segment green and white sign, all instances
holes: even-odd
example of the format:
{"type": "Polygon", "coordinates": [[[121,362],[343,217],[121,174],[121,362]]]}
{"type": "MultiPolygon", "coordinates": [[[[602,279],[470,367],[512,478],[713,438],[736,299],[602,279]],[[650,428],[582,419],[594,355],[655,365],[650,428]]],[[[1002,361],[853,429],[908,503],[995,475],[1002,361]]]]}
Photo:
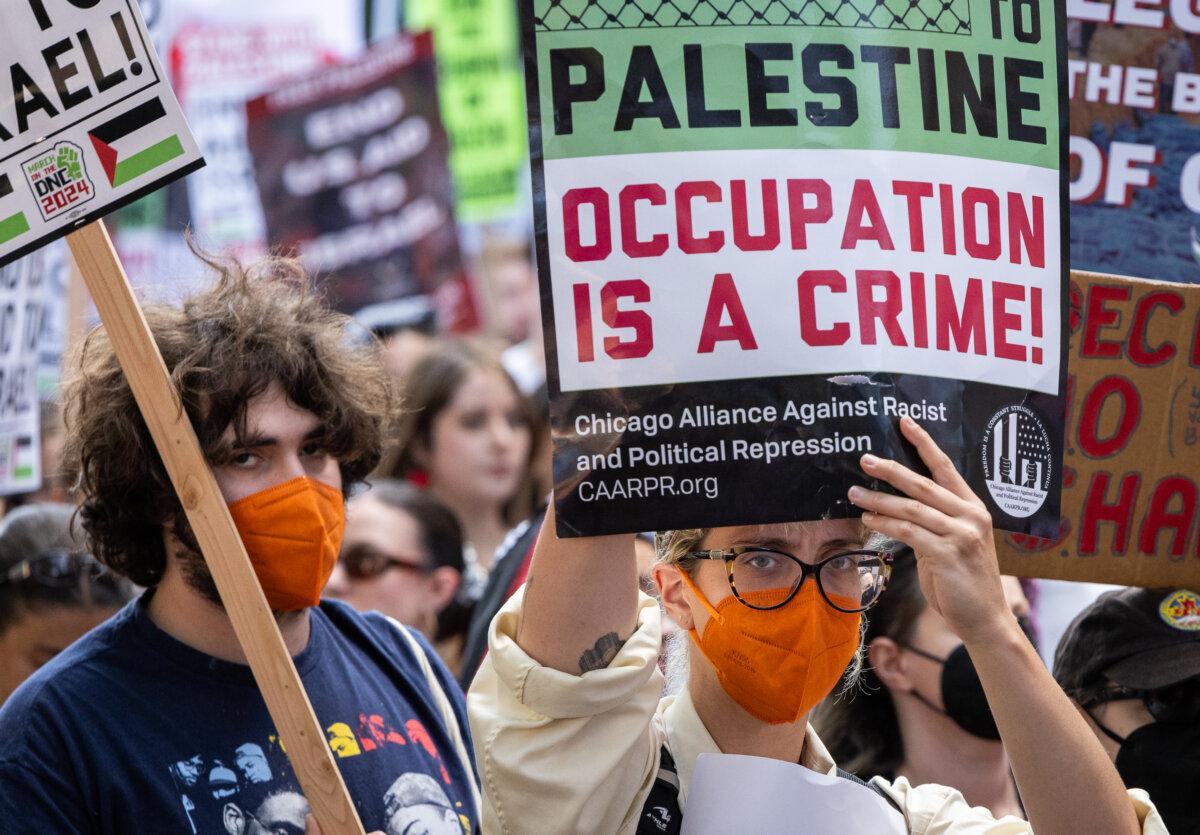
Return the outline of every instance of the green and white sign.
{"type": "Polygon", "coordinates": [[[1020,530],[1056,524],[1065,364],[1064,146],[1061,125],[1061,9],[1047,0],[666,0],[525,0],[523,16],[536,226],[556,441],[560,529],[573,534],[778,521],[852,513],[841,503],[863,452],[906,458],[894,425],[904,413],[925,421],[983,496],[991,496],[998,524],[1020,530]]]}
{"type": "Polygon", "coordinates": [[[456,188],[456,209],[460,222],[485,222],[513,217],[523,210],[518,189],[526,163],[525,111],[516,12],[513,0],[406,0],[405,27],[411,30],[432,29],[439,72],[439,95],[442,117],[451,141],[450,164],[456,188]]]}
{"type": "Polygon", "coordinates": [[[203,164],[155,54],[135,0],[8,0],[0,6],[0,38],[10,83],[0,95],[0,264],[5,264],[203,164]]]}

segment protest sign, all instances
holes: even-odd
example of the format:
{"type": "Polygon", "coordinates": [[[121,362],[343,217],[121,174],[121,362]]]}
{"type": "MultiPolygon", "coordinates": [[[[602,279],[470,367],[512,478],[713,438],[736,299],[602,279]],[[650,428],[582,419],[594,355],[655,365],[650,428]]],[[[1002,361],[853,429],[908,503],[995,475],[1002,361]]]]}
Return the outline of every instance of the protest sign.
{"type": "MultiPolygon", "coordinates": [[[[0,243],[0,266],[64,234],[214,579],[226,611],[316,817],[326,832],[361,833],[362,827],[218,487],[102,222],[89,221],[203,164],[132,0],[13,0],[0,9],[0,45],[10,64],[12,96],[0,96],[0,243]]],[[[31,347],[32,363],[16,402],[27,403],[35,393],[37,342],[30,329],[11,338],[31,347]]],[[[7,299],[0,302],[0,353],[4,352],[7,299]]],[[[16,391],[7,378],[0,385],[0,398],[16,391]]]]}
{"type": "Polygon", "coordinates": [[[5,264],[172,179],[184,175],[202,163],[165,78],[133,0],[100,3],[66,0],[19,0],[0,7],[0,31],[7,46],[11,85],[0,97],[0,264],[5,264]]]}
{"type": "Polygon", "coordinates": [[[510,0],[472,0],[450,3],[439,0],[407,0],[404,5],[406,28],[415,31],[432,29],[439,70],[438,90],[442,113],[451,144],[450,162],[456,188],[458,217],[463,222],[484,222],[512,217],[524,210],[518,188],[526,163],[525,113],[515,6],[510,0]]]}
{"type": "Polygon", "coordinates": [[[996,535],[1002,570],[1017,575],[1146,586],[1196,586],[1200,579],[1200,287],[1079,273],[1072,274],[1069,396],[1061,529],[1051,538],[1038,538],[1014,534],[996,535]]]}
{"type": "Polygon", "coordinates": [[[984,499],[1000,527],[1029,533],[1057,530],[1064,380],[1065,137],[1059,129],[1064,56],[1056,45],[1062,10],[1048,0],[812,3],[723,0],[687,10],[666,2],[647,13],[632,1],[530,0],[522,6],[534,195],[552,403],[559,533],[565,535],[850,516],[847,487],[864,480],[856,462],[864,452],[914,461],[898,434],[897,420],[907,414],[926,426],[984,499]]]}
{"type": "Polygon", "coordinates": [[[1072,268],[1172,281],[1198,282],[1200,277],[1200,153],[1195,137],[1200,120],[1200,55],[1197,51],[1200,11],[1194,2],[1155,0],[1134,3],[1067,0],[1069,58],[1071,208],[1070,241],[1072,268]]]}
{"type": "Polygon", "coordinates": [[[425,34],[398,36],[369,50],[358,59],[302,76],[247,103],[248,141],[271,244],[280,250],[298,256],[337,308],[377,322],[386,322],[388,309],[414,294],[429,294],[451,324],[473,318],[457,239],[446,135],[440,120],[431,37],[425,34]]]}
{"type": "Polygon", "coordinates": [[[44,295],[47,289],[44,260],[37,253],[0,268],[0,496],[34,491],[41,486],[38,378],[41,359],[41,322],[45,314],[44,295]]]}

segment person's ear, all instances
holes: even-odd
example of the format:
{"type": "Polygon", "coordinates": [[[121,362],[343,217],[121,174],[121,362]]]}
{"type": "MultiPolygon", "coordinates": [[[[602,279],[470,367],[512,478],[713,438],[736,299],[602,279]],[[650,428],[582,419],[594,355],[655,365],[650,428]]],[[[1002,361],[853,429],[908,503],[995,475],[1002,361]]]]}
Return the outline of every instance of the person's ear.
{"type": "Polygon", "coordinates": [[[869,665],[883,684],[890,690],[900,692],[910,692],[913,688],[913,684],[909,676],[901,648],[895,641],[888,637],[878,636],[871,641],[867,648],[869,665]]]}
{"type": "Polygon", "coordinates": [[[656,563],[651,569],[651,575],[659,590],[661,603],[673,620],[684,630],[692,630],[696,625],[691,606],[686,594],[686,588],[678,567],[672,564],[656,563]]]}
{"type": "Polygon", "coordinates": [[[435,612],[441,612],[451,601],[458,591],[461,584],[462,574],[454,569],[446,566],[442,566],[433,570],[428,577],[428,583],[430,598],[435,612]]]}

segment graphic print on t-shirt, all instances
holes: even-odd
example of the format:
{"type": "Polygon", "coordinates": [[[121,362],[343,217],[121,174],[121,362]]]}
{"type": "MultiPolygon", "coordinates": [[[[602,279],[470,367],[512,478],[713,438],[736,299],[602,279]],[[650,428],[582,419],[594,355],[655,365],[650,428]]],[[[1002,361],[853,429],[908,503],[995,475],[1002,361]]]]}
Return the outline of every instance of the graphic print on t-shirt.
{"type": "MultiPolygon", "coordinates": [[[[180,808],[192,835],[261,835],[302,835],[310,808],[287,760],[283,744],[275,733],[263,739],[247,740],[226,751],[194,752],[168,766],[179,797],[180,808]]],[[[407,746],[410,766],[417,751],[429,771],[405,771],[394,778],[380,800],[385,813],[384,835],[461,835],[472,832],[472,822],[464,812],[463,801],[452,801],[448,793],[454,790],[452,780],[428,731],[421,722],[413,718],[398,726],[379,714],[362,712],[351,722],[334,722],[326,727],[328,744],[338,760],[377,756],[391,747],[407,746]]],[[[387,766],[384,759],[373,767],[387,766]]]]}

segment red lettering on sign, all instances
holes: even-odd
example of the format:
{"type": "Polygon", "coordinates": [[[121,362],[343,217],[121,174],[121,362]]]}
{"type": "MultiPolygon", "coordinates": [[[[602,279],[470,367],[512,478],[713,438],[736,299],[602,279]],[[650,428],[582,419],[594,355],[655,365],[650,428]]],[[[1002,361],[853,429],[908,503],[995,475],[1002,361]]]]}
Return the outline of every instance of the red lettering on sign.
{"type": "Polygon", "coordinates": [[[633,340],[624,341],[614,336],[604,337],[604,351],[613,359],[637,358],[647,356],[653,348],[653,330],[651,317],[643,310],[619,310],[619,301],[623,298],[630,298],[641,305],[650,301],[650,288],[641,278],[608,282],[601,289],[601,308],[603,321],[612,328],[632,328],[635,333],[633,340]]]}
{"type": "Polygon", "coordinates": [[[712,353],[718,341],[737,341],[742,350],[754,350],[758,347],[739,295],[731,275],[723,272],[714,277],[698,347],[698,353],[712,353]],[[729,314],[730,324],[726,325],[721,324],[727,310],[729,314]]]}
{"type": "Polygon", "coordinates": [[[841,245],[842,250],[855,249],[860,241],[867,240],[876,242],[882,250],[894,250],[894,245],[870,181],[866,179],[857,179],[853,188],[841,245]]]}
{"type": "Polygon", "coordinates": [[[572,285],[576,322],[576,330],[578,358],[580,362],[594,362],[592,313],[589,286],[583,282],[572,285]]]}
{"type": "Polygon", "coordinates": [[[845,344],[850,339],[850,325],[845,322],[839,322],[824,330],[818,325],[816,317],[816,287],[825,287],[836,293],[845,293],[847,288],[846,278],[837,270],[809,270],[801,274],[798,279],[798,285],[801,331],[801,337],[806,344],[813,346],[833,346],[845,344]]]}
{"type": "Polygon", "coordinates": [[[1141,411],[1140,395],[1135,385],[1129,379],[1116,375],[1109,375],[1097,381],[1083,398],[1078,436],[1080,449],[1091,458],[1102,459],[1117,454],[1127,445],[1140,419],[1141,411]],[[1119,397],[1121,410],[1114,433],[1106,438],[1099,437],[1099,418],[1108,398],[1119,397]]]}
{"type": "Polygon", "coordinates": [[[564,248],[568,258],[576,262],[585,262],[603,260],[611,254],[611,228],[609,198],[605,191],[598,187],[570,189],[563,197],[564,248]],[[580,229],[580,211],[585,206],[590,206],[594,217],[595,241],[592,245],[584,245],[581,240],[580,229]]]}
{"type": "Polygon", "coordinates": [[[1096,554],[1098,547],[1098,528],[1101,523],[1111,523],[1117,527],[1114,533],[1112,554],[1123,555],[1127,550],[1132,524],[1132,518],[1142,476],[1138,473],[1126,473],[1120,480],[1117,500],[1113,503],[1107,503],[1107,495],[1111,474],[1107,472],[1095,472],[1092,477],[1084,501],[1080,531],[1079,548],[1080,554],[1096,554]]]}
{"type": "Polygon", "coordinates": [[[1021,195],[1010,191],[1007,196],[1008,207],[1009,257],[1011,264],[1021,264],[1020,254],[1022,245],[1027,253],[1029,265],[1038,268],[1045,268],[1045,241],[1044,202],[1042,197],[1036,194],[1032,198],[1033,217],[1031,221],[1026,211],[1026,207],[1021,195]]]}
{"type": "Polygon", "coordinates": [[[637,184],[627,186],[619,192],[619,215],[621,228],[622,250],[631,258],[660,256],[668,249],[669,241],[667,234],[656,234],[644,241],[638,237],[637,222],[637,202],[646,201],[655,207],[666,204],[665,190],[658,184],[637,184]]]}
{"type": "Polygon", "coordinates": [[[936,344],[937,350],[948,351],[952,350],[950,343],[953,337],[954,349],[959,353],[967,353],[974,342],[974,353],[981,355],[986,354],[982,281],[977,278],[969,279],[961,310],[956,303],[953,286],[948,275],[935,274],[935,304],[936,344]]]}
{"type": "Polygon", "coordinates": [[[893,181],[893,193],[898,196],[904,197],[907,203],[907,212],[909,223],[910,249],[914,252],[925,252],[923,213],[921,200],[932,197],[933,193],[932,183],[912,181],[893,181]]]}
{"type": "Polygon", "coordinates": [[[1142,522],[1139,537],[1139,550],[1146,555],[1161,555],[1158,546],[1159,535],[1165,530],[1171,531],[1172,535],[1167,556],[1179,558],[1183,556],[1186,545],[1195,516],[1197,501],[1197,484],[1185,476],[1168,476],[1158,482],[1151,497],[1149,508],[1142,522]],[[1180,506],[1176,511],[1169,508],[1177,496],[1180,500],[1180,506]]]}
{"type": "Polygon", "coordinates": [[[1096,284],[1089,287],[1081,352],[1082,358],[1119,358],[1122,352],[1122,342],[1099,339],[1099,334],[1102,329],[1119,324],[1121,311],[1106,307],[1105,303],[1110,301],[1127,302],[1130,298],[1131,290],[1127,287],[1116,287],[1096,284]]]}
{"type": "Polygon", "coordinates": [[[720,187],[714,181],[683,182],[675,189],[675,199],[679,249],[686,254],[699,254],[716,252],[724,245],[724,233],[718,230],[711,231],[707,236],[696,237],[693,224],[692,205],[693,198],[700,197],[711,203],[720,202],[722,195],[720,187]]]}
{"type": "Polygon", "coordinates": [[[791,244],[793,249],[807,249],[806,227],[809,223],[827,223],[832,218],[832,201],[830,185],[825,181],[818,179],[789,179],[787,183],[791,244]],[[806,206],[806,198],[810,194],[816,199],[814,205],[810,207],[806,206]]]}
{"type": "Polygon", "coordinates": [[[876,319],[881,323],[893,345],[907,347],[907,342],[898,320],[903,307],[899,278],[894,272],[883,270],[857,270],[856,275],[857,298],[862,344],[876,345],[876,319]],[[883,299],[875,299],[875,287],[884,288],[883,299]]]}
{"type": "Polygon", "coordinates": [[[964,247],[971,257],[987,260],[997,260],[1001,254],[1002,246],[1000,227],[1000,208],[998,195],[989,189],[973,187],[963,190],[962,201],[964,247]],[[987,238],[985,242],[979,238],[978,207],[983,207],[985,215],[984,224],[987,231],[987,238]]]}
{"type": "Polygon", "coordinates": [[[760,235],[752,235],[749,230],[746,185],[746,180],[733,180],[730,184],[734,243],[741,251],[769,251],[774,249],[780,244],[780,228],[778,210],[777,186],[775,180],[761,180],[763,224],[764,232],[760,235]]]}
{"type": "Polygon", "coordinates": [[[1020,331],[1022,318],[1019,314],[1009,312],[1006,305],[1008,301],[1025,301],[1025,286],[995,280],[992,286],[993,329],[994,339],[994,355],[999,358],[1025,362],[1026,356],[1026,345],[1008,342],[1008,333],[1012,331],[1020,331]]]}
{"type": "Polygon", "coordinates": [[[1162,306],[1167,308],[1174,317],[1184,306],[1184,300],[1179,293],[1171,291],[1158,291],[1146,294],[1139,299],[1135,309],[1133,329],[1128,342],[1128,355],[1134,363],[1144,366],[1154,366],[1163,364],[1171,360],[1178,353],[1174,343],[1167,341],[1154,348],[1150,347],[1148,341],[1149,320],[1157,307],[1162,306]]]}

